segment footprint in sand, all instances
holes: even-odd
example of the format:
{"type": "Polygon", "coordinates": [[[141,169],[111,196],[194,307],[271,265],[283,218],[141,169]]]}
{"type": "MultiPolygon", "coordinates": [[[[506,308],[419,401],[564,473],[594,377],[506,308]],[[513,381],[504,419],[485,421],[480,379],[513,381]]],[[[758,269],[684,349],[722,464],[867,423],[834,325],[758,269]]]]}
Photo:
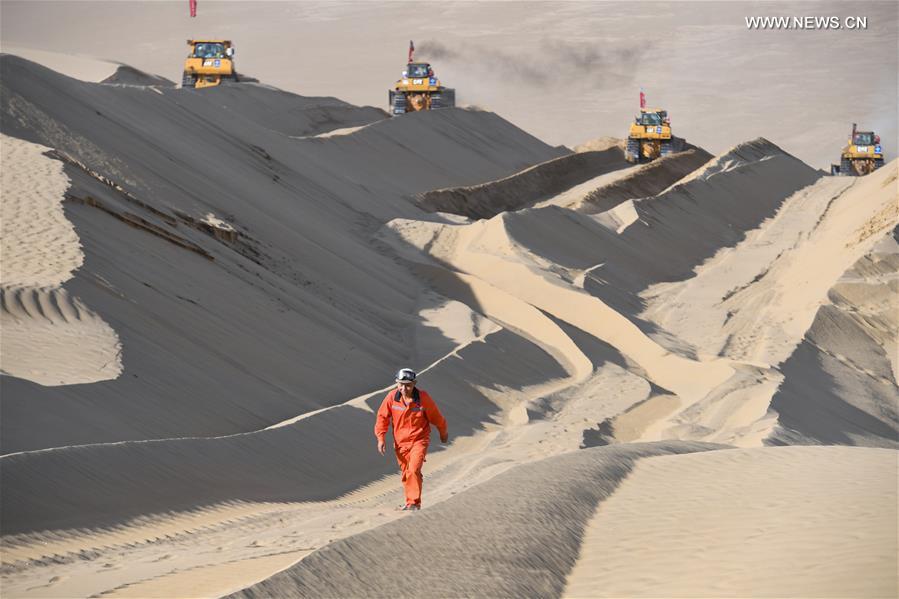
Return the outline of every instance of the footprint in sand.
{"type": "Polygon", "coordinates": [[[40,589],[50,587],[64,579],[66,577],[58,576],[54,576],[47,580],[47,584],[26,588],[25,591],[29,592],[40,589]]]}
{"type": "Polygon", "coordinates": [[[153,563],[163,561],[171,558],[173,556],[170,554],[166,554],[152,561],[155,562],[153,563]]]}

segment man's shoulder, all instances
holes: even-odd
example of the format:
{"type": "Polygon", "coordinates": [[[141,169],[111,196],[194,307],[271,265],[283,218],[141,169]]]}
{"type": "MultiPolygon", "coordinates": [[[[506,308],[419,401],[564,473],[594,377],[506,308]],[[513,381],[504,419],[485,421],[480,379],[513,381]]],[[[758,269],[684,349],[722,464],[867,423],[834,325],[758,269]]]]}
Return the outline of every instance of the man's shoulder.
{"type": "Polygon", "coordinates": [[[419,388],[418,389],[419,393],[422,401],[429,401],[433,402],[434,401],[432,397],[426,390],[419,388]]]}

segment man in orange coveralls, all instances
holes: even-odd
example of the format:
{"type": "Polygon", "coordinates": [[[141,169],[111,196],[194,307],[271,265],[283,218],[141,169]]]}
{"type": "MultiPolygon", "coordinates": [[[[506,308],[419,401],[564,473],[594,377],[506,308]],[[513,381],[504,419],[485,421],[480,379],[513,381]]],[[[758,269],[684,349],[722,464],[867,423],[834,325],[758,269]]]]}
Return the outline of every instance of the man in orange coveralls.
{"type": "Polygon", "coordinates": [[[405,504],[402,510],[419,510],[421,505],[422,475],[421,471],[429,443],[431,425],[436,426],[440,434],[441,443],[446,443],[448,439],[447,425],[435,402],[425,390],[416,388],[416,372],[404,367],[396,375],[397,388],[391,390],[384,399],[377,413],[374,431],[378,442],[378,451],[384,456],[386,449],[385,437],[391,423],[393,424],[394,447],[398,463],[401,470],[405,496],[405,504]]]}

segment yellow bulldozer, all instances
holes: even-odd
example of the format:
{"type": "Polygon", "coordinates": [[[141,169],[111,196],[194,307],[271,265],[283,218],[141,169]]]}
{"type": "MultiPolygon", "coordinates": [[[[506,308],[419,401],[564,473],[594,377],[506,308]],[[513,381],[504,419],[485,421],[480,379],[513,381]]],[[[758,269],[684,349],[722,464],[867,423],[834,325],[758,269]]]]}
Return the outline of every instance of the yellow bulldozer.
{"type": "Polygon", "coordinates": [[[394,89],[389,90],[389,112],[393,115],[397,115],[412,112],[442,108],[455,107],[455,90],[444,87],[438,79],[429,63],[414,61],[414,44],[410,41],[407,65],[402,74],[402,78],[395,83],[394,89]]]}
{"type": "Polygon", "coordinates": [[[680,150],[678,143],[680,139],[672,137],[670,119],[666,110],[646,108],[645,94],[640,91],[640,113],[636,115],[634,121],[630,126],[626,147],[626,160],[633,163],[648,162],[673,153],[680,150]]]}
{"type": "Polygon", "coordinates": [[[186,40],[190,50],[184,64],[182,88],[201,88],[217,86],[226,81],[238,82],[238,76],[234,66],[234,59],[235,49],[230,40],[217,40],[213,39],[197,40],[186,40]]]}
{"type": "Polygon", "coordinates": [[[884,158],[879,136],[871,132],[862,132],[857,130],[857,124],[853,123],[852,130],[848,143],[842,150],[839,165],[831,164],[831,175],[854,176],[862,176],[870,173],[884,165],[884,158]]]}

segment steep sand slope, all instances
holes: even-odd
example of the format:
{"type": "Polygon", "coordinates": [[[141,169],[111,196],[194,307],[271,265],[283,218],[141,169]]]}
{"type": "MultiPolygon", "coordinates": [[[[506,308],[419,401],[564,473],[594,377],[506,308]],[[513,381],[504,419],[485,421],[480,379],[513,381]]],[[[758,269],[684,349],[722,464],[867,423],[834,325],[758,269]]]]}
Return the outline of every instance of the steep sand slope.
{"type": "Polygon", "coordinates": [[[595,188],[580,198],[572,198],[567,202],[552,202],[555,204],[589,214],[597,214],[611,209],[626,200],[643,198],[656,195],[674,184],[683,177],[697,169],[711,159],[712,155],[702,149],[690,146],[685,151],[640,166],[624,177],[595,188]]]}
{"type": "MultiPolygon", "coordinates": [[[[431,231],[431,238],[422,237],[420,232],[393,226],[403,242],[416,244],[436,260],[499,289],[604,341],[638,364],[655,383],[686,396],[702,396],[733,373],[726,364],[702,364],[671,355],[649,339],[623,316],[608,307],[600,300],[571,285],[551,272],[540,271],[538,264],[533,264],[526,254],[520,253],[506,231],[505,214],[491,220],[467,225],[443,225],[431,223],[418,223],[415,228],[431,231]]],[[[488,316],[502,322],[504,318],[488,306],[480,305],[488,316]]]]}
{"type": "Polygon", "coordinates": [[[894,228],[848,270],[828,292],[827,301],[819,308],[809,329],[795,351],[781,366],[784,380],[770,406],[778,415],[778,426],[767,442],[774,444],[812,443],[899,446],[899,388],[897,384],[896,347],[897,315],[899,311],[899,247],[897,240],[898,228],[894,228]]]}
{"type": "Polygon", "coordinates": [[[620,148],[613,147],[600,151],[590,151],[571,154],[542,163],[500,180],[467,187],[432,190],[419,195],[415,202],[424,210],[432,212],[446,212],[476,219],[490,218],[502,212],[525,208],[594,178],[628,167],[620,148]]]}
{"type": "Polygon", "coordinates": [[[511,238],[534,254],[558,266],[584,274],[583,288],[623,314],[635,314],[643,308],[643,302],[636,294],[655,283],[685,279],[692,276],[693,269],[721,248],[736,245],[747,233],[773,214],[788,196],[816,180],[821,175],[765,139],[744,143],[717,159],[729,163],[726,176],[686,179],[654,197],[634,203],[634,222],[619,233],[609,230],[595,218],[554,207],[509,214],[505,224],[511,238]],[[756,158],[745,162],[736,160],[736,153],[749,154],[756,158]]]}
{"type": "Polygon", "coordinates": [[[819,423],[822,442],[873,445],[897,443],[896,403],[899,392],[888,355],[893,354],[888,345],[890,321],[877,316],[890,313],[891,250],[890,237],[879,244],[879,253],[863,258],[896,222],[899,199],[895,186],[897,165],[895,161],[873,175],[860,179],[825,178],[787,199],[775,215],[735,248],[723,250],[699,267],[693,280],[655,286],[643,293],[649,304],[642,317],[705,353],[716,353],[759,366],[747,371],[739,392],[710,398],[672,417],[673,426],[662,435],[752,445],[776,430],[781,399],[770,400],[774,394],[796,398],[790,417],[799,429],[819,423]],[[870,283],[881,290],[871,297],[869,309],[860,300],[865,294],[849,287],[849,302],[834,289],[830,293],[833,303],[846,306],[843,311],[828,304],[828,290],[856,260],[880,264],[871,271],[880,275],[870,283]],[[817,353],[812,339],[836,344],[831,359],[847,361],[844,356],[857,355],[848,361],[849,370],[823,377],[811,357],[817,353]],[[719,436],[722,430],[738,431],[746,437],[719,436]],[[859,420],[847,413],[854,404],[860,406],[859,420]],[[837,411],[822,416],[825,404],[837,411]],[[843,314],[858,313],[847,321],[843,314]]]}
{"type": "Polygon", "coordinates": [[[656,195],[706,163],[712,156],[700,148],[689,146],[686,151],[647,164],[632,166],[624,160],[623,151],[614,140],[597,140],[587,149],[537,165],[503,179],[474,186],[433,190],[418,195],[416,201],[419,206],[428,211],[449,213],[475,219],[491,218],[502,212],[519,210],[531,207],[559,206],[590,214],[604,212],[627,200],[656,195]]]}
{"type": "Polygon", "coordinates": [[[304,98],[252,84],[200,92],[96,85],[78,82],[17,58],[2,56],[4,130],[53,147],[67,159],[66,172],[72,182],[66,211],[84,245],[85,265],[66,287],[120,333],[125,376],[90,388],[69,386],[52,393],[19,379],[3,378],[3,451],[146,438],[219,435],[259,429],[306,411],[340,403],[378,387],[400,362],[421,368],[454,348],[450,339],[421,351],[404,341],[421,336],[417,311],[433,306],[406,271],[371,247],[367,233],[387,218],[421,213],[404,198],[424,189],[495,179],[559,153],[490,113],[453,110],[382,121],[350,135],[323,139],[291,139],[296,136],[383,119],[381,111],[352,107],[336,100],[304,98]],[[211,213],[234,231],[222,231],[203,223],[211,213]],[[319,374],[340,369],[340,378],[319,374]],[[468,150],[482,147],[483,157],[468,150]]]}
{"type": "Polygon", "coordinates": [[[890,450],[828,447],[783,447],[716,451],[645,459],[638,462],[633,472],[600,507],[586,528],[576,564],[568,579],[564,597],[891,597],[897,593],[897,502],[896,453],[890,450]]]}

